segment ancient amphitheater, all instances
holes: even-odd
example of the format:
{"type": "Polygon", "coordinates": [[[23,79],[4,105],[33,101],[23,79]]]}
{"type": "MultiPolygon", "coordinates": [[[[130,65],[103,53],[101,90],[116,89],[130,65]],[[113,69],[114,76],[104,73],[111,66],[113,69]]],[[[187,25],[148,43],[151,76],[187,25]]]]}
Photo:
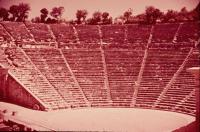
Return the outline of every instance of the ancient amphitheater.
{"type": "MultiPolygon", "coordinates": [[[[199,66],[199,55],[198,44],[199,40],[198,29],[199,22],[172,23],[149,25],[89,25],[45,24],[26,23],[16,22],[0,22],[0,67],[8,69],[7,88],[2,90],[1,97],[3,101],[9,102],[29,108],[48,112],[82,110],[88,109],[92,115],[92,109],[104,111],[103,109],[114,111],[118,109],[124,111],[133,111],[137,109],[141,110],[141,116],[135,117],[136,120],[143,116],[148,117],[142,111],[146,110],[167,112],[175,114],[187,115],[191,118],[195,117],[196,108],[195,103],[195,88],[194,77],[186,71],[187,68],[199,66]]],[[[146,129],[137,129],[136,125],[128,129],[116,127],[110,125],[110,129],[94,127],[89,128],[82,124],[82,128],[77,128],[76,121],[70,125],[68,130],[107,131],[134,131],[153,131],[157,130],[164,131],[171,131],[178,127],[166,129],[146,129]]],[[[126,119],[134,122],[132,117],[127,116],[126,119]]],[[[65,120],[59,115],[60,123],[65,120]]],[[[86,122],[85,118],[93,120],[86,116],[81,118],[86,122]]],[[[64,130],[53,127],[53,130],[64,130]]],[[[151,120],[146,120],[150,125],[151,120]]],[[[184,126],[182,123],[179,127],[184,126]]],[[[93,116],[93,119],[98,117],[93,116]]],[[[116,122],[115,126],[118,126],[116,122]]]]}

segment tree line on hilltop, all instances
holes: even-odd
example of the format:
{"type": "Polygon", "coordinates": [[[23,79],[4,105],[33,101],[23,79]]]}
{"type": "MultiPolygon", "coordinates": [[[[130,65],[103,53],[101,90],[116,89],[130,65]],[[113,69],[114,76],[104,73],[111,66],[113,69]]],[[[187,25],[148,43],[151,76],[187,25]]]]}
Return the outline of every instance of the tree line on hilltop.
{"type": "MultiPolygon", "coordinates": [[[[65,10],[64,7],[53,7],[51,11],[47,10],[46,8],[42,8],[40,11],[40,16],[34,17],[31,21],[35,23],[59,23],[64,22],[72,24],[87,24],[91,25],[110,24],[116,23],[119,24],[130,24],[134,23],[147,24],[154,24],[157,22],[167,23],[168,22],[173,22],[194,21],[198,21],[200,17],[199,13],[200,9],[200,4],[198,4],[198,6],[194,9],[190,11],[188,11],[185,6],[179,11],[172,10],[168,10],[165,14],[158,9],[152,6],[150,6],[146,7],[145,12],[137,15],[133,15],[133,10],[129,9],[126,11],[120,16],[114,19],[110,15],[108,12],[103,12],[97,11],[93,13],[91,18],[87,18],[88,12],[88,11],[84,9],[80,10],[77,10],[76,14],[76,20],[74,20],[66,21],[62,16],[65,10]]],[[[2,7],[0,9],[0,20],[7,21],[19,22],[23,22],[27,20],[29,13],[31,10],[30,5],[26,3],[19,3],[21,4],[11,6],[7,9],[2,7]]]]}

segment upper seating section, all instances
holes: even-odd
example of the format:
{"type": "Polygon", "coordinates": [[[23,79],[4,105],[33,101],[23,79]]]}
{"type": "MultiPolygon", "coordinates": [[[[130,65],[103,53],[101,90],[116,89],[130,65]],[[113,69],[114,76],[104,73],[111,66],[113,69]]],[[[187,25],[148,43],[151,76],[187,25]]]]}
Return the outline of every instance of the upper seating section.
{"type": "Polygon", "coordinates": [[[101,28],[102,35],[102,39],[103,43],[108,44],[117,44],[121,45],[124,44],[125,38],[125,27],[120,25],[102,25],[101,28]]]}
{"type": "Polygon", "coordinates": [[[105,51],[105,58],[109,83],[111,98],[113,102],[113,106],[124,107],[130,107],[130,106],[132,102],[132,98],[134,91],[135,83],[137,80],[138,75],[140,70],[142,60],[144,55],[144,51],[132,50],[124,49],[122,50],[106,48],[105,51]]]}
{"type": "Polygon", "coordinates": [[[199,26],[200,23],[198,22],[191,22],[189,23],[183,23],[181,26],[180,30],[178,32],[177,38],[177,42],[193,42],[198,40],[199,39],[199,35],[200,31],[199,26]]]}
{"type": "Polygon", "coordinates": [[[99,44],[100,42],[100,36],[98,26],[94,25],[89,25],[87,26],[83,25],[79,25],[75,27],[78,34],[79,41],[82,43],[90,43],[99,44]]]}
{"type": "Polygon", "coordinates": [[[161,43],[172,42],[175,36],[179,26],[179,24],[175,23],[170,23],[166,24],[156,24],[154,27],[154,29],[152,33],[153,34],[152,37],[152,42],[161,43]]]}
{"type": "Polygon", "coordinates": [[[125,25],[78,25],[74,27],[71,25],[63,24],[65,23],[59,24],[54,24],[46,25],[48,24],[37,23],[25,22],[25,24],[20,22],[1,22],[0,24],[4,26],[0,27],[1,31],[1,36],[8,39],[9,37],[5,36],[6,33],[3,33],[4,28],[15,40],[19,40],[23,42],[33,42],[34,40],[38,43],[48,45],[47,43],[55,44],[55,42],[58,42],[58,47],[67,47],[71,46],[75,44],[100,44],[102,39],[103,44],[107,44],[117,46],[124,46],[144,48],[146,47],[151,33],[152,35],[152,43],[168,43],[172,42],[183,43],[187,42],[189,46],[194,46],[194,43],[188,43],[188,42],[192,42],[197,41],[198,37],[199,29],[199,22],[177,23],[168,23],[164,24],[162,23],[153,25],[154,28],[150,25],[131,24],[125,25]]]}
{"type": "Polygon", "coordinates": [[[77,39],[77,35],[76,37],[73,27],[74,26],[63,24],[51,24],[50,26],[54,35],[55,35],[56,39],[59,44],[59,47],[63,47],[67,46],[71,44],[76,44],[78,43],[77,39]]]}
{"type": "Polygon", "coordinates": [[[25,23],[27,27],[30,31],[30,32],[34,37],[34,38],[37,43],[44,42],[53,42],[56,40],[53,40],[53,38],[47,26],[47,24],[39,23],[35,23],[27,22],[25,23]]]}
{"type": "Polygon", "coordinates": [[[26,28],[27,27],[23,24],[25,23],[19,22],[2,22],[2,23],[7,31],[8,31],[13,38],[18,41],[18,40],[24,42],[33,42],[33,38],[30,34],[26,28]]]}
{"type": "Polygon", "coordinates": [[[127,43],[131,43],[129,44],[136,43],[140,43],[141,45],[146,46],[146,44],[148,41],[150,35],[151,27],[153,26],[149,25],[141,25],[136,24],[132,25],[127,25],[127,43]]]}

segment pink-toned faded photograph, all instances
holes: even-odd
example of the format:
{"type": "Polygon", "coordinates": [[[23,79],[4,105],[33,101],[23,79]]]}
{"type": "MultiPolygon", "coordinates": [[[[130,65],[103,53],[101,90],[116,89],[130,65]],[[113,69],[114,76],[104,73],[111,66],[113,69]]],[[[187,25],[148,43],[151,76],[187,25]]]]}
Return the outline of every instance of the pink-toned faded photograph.
{"type": "Polygon", "coordinates": [[[199,89],[200,53],[200,4],[199,0],[0,0],[0,131],[59,131],[82,132],[200,132],[200,117],[199,108],[200,93],[199,89]]]}

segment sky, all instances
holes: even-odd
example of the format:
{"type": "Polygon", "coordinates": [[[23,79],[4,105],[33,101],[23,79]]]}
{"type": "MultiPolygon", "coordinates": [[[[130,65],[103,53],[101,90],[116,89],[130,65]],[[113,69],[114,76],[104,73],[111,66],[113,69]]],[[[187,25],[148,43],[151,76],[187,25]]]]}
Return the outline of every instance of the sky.
{"type": "Polygon", "coordinates": [[[168,9],[179,10],[183,7],[185,7],[189,10],[193,9],[198,5],[199,1],[200,0],[0,0],[0,7],[4,7],[8,9],[11,5],[21,3],[21,2],[30,4],[31,10],[29,14],[29,19],[34,18],[32,17],[40,16],[40,9],[44,8],[44,7],[48,9],[50,11],[53,7],[57,7],[62,6],[65,8],[65,12],[63,13],[63,17],[67,20],[75,19],[76,18],[75,14],[78,9],[85,9],[89,12],[88,17],[91,17],[93,12],[98,11],[104,12],[105,11],[109,12],[112,17],[114,18],[124,14],[122,13],[130,8],[133,10],[133,15],[139,14],[144,12],[146,7],[151,5],[155,7],[160,9],[162,11],[166,12],[168,9]]]}

